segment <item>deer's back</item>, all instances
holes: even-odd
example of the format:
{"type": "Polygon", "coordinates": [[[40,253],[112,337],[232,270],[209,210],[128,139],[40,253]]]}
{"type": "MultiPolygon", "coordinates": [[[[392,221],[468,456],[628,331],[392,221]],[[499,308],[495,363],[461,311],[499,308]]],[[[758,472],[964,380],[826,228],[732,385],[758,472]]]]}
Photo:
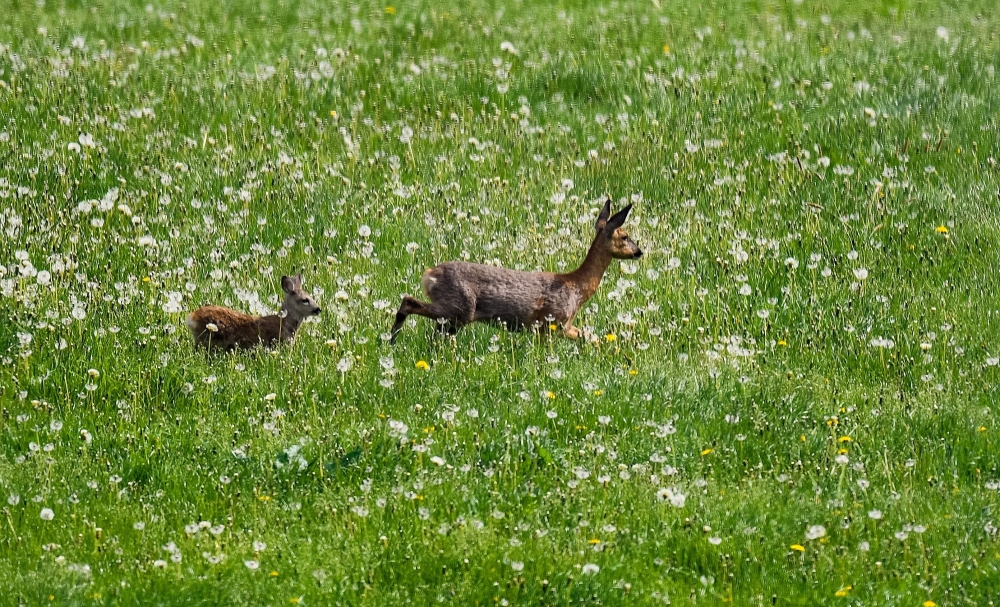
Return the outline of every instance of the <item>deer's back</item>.
{"type": "Polygon", "coordinates": [[[447,262],[427,271],[423,280],[424,291],[435,302],[455,302],[459,307],[465,304],[474,306],[474,316],[466,320],[500,320],[510,325],[529,325],[550,316],[560,320],[564,319],[563,309],[568,306],[571,294],[558,274],[546,272],[527,272],[465,262],[447,262]]]}
{"type": "Polygon", "coordinates": [[[266,345],[277,339],[279,323],[277,317],[258,317],[220,306],[204,306],[192,312],[187,319],[187,324],[198,344],[220,349],[249,348],[258,345],[262,342],[266,345]],[[208,330],[209,323],[215,325],[216,331],[208,330]]]}

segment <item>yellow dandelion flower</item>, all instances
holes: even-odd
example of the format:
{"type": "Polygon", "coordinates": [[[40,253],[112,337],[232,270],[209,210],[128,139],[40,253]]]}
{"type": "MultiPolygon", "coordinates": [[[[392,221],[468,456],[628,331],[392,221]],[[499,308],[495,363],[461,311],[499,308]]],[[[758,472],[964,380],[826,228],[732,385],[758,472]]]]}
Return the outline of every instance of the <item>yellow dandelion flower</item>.
{"type": "Polygon", "coordinates": [[[669,54],[670,52],[670,48],[668,44],[664,44],[662,48],[664,54],[669,54]]]}
{"type": "Polygon", "coordinates": [[[948,229],[945,225],[941,225],[936,228],[935,227],[935,232],[941,234],[946,234],[948,233],[948,229]]]}
{"type": "Polygon", "coordinates": [[[928,600],[923,603],[923,607],[937,607],[937,605],[934,601],[930,600],[928,600]]]}
{"type": "Polygon", "coordinates": [[[396,13],[396,9],[392,6],[387,6],[385,9],[385,13],[389,15],[393,15],[396,13]]]}
{"type": "Polygon", "coordinates": [[[557,330],[557,326],[554,324],[549,324],[548,328],[549,328],[550,331],[555,331],[557,330]]]}
{"type": "Polygon", "coordinates": [[[338,117],[338,113],[334,110],[331,110],[329,113],[332,118],[336,118],[338,117]]]}
{"type": "Polygon", "coordinates": [[[595,390],[594,393],[595,396],[600,396],[604,394],[603,390],[595,390]]]}
{"type": "Polygon", "coordinates": [[[607,342],[612,342],[616,340],[616,336],[614,334],[610,333],[608,334],[607,334],[605,338],[607,342]]]}
{"type": "Polygon", "coordinates": [[[294,597],[290,599],[289,598],[289,602],[293,604],[297,604],[300,603],[301,599],[301,597],[294,597]]]}
{"type": "Polygon", "coordinates": [[[426,361],[422,360],[419,360],[415,365],[417,369],[423,370],[427,370],[429,369],[429,365],[426,361]]]}
{"type": "Polygon", "coordinates": [[[714,448],[707,448],[700,452],[701,456],[703,456],[708,455],[714,451],[714,448]]]}
{"type": "Polygon", "coordinates": [[[778,339],[777,345],[780,346],[784,347],[787,346],[787,341],[783,339],[779,340],[778,339]]]}
{"type": "Polygon", "coordinates": [[[838,590],[835,594],[836,597],[843,597],[847,596],[849,592],[853,589],[853,586],[847,585],[838,590]]]}
{"type": "Polygon", "coordinates": [[[602,542],[601,540],[596,538],[593,538],[588,541],[589,544],[594,545],[601,544],[602,542]]]}
{"type": "Polygon", "coordinates": [[[794,544],[790,546],[791,550],[799,552],[805,552],[805,550],[804,546],[798,544],[794,544]]]}
{"type": "Polygon", "coordinates": [[[555,393],[551,391],[547,391],[546,394],[547,398],[551,400],[554,400],[556,397],[555,393]]]}
{"type": "Polygon", "coordinates": [[[279,573],[276,571],[271,571],[270,574],[271,577],[278,577],[279,573]]]}
{"type": "Polygon", "coordinates": [[[980,426],[978,429],[979,432],[986,432],[987,428],[984,426],[980,426]]]}
{"type": "Polygon", "coordinates": [[[638,373],[639,372],[635,369],[630,369],[629,374],[631,376],[636,376],[638,373]]]}
{"type": "Polygon", "coordinates": [[[258,495],[258,500],[262,502],[266,502],[270,500],[271,498],[270,496],[266,495],[260,495],[259,497],[258,495]]]}
{"type": "Polygon", "coordinates": [[[852,441],[851,437],[846,435],[841,437],[838,440],[839,443],[850,442],[852,441]]]}

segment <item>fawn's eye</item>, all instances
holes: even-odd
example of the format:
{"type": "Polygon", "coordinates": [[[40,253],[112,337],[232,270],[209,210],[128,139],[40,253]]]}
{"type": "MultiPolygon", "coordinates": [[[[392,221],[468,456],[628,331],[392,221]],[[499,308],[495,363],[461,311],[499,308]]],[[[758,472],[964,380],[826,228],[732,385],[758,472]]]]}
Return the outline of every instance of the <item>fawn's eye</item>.
{"type": "Polygon", "coordinates": [[[305,304],[309,303],[309,302],[308,298],[303,298],[299,300],[299,303],[305,304]]]}

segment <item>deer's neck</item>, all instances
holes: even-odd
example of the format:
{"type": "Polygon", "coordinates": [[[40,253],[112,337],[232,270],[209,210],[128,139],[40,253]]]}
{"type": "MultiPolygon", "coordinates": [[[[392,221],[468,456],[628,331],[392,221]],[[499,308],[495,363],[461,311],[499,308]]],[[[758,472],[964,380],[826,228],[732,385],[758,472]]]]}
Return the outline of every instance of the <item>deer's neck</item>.
{"type": "Polygon", "coordinates": [[[287,312],[287,310],[283,310],[285,314],[284,318],[278,317],[280,325],[281,338],[285,340],[291,339],[297,331],[302,322],[302,318],[287,312]]]}
{"type": "Polygon", "coordinates": [[[605,273],[613,259],[605,247],[600,246],[596,239],[589,250],[585,259],[578,269],[566,275],[569,280],[577,286],[584,302],[596,292],[605,273]]]}

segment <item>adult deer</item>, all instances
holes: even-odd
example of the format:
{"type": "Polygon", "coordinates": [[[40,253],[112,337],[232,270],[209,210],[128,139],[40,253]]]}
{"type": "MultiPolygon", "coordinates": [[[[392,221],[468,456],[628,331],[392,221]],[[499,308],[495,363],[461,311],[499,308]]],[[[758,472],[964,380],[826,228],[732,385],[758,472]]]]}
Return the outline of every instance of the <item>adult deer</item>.
{"type": "Polygon", "coordinates": [[[629,205],[612,216],[610,207],[611,201],[608,197],[595,225],[596,234],[584,261],[576,270],[563,274],[548,272],[527,272],[467,262],[446,262],[424,272],[420,282],[429,302],[424,302],[404,295],[391,332],[393,344],[408,315],[414,314],[426,317],[441,323],[441,328],[452,335],[466,324],[479,321],[498,322],[513,330],[556,323],[568,338],[577,339],[580,331],[572,324],[581,307],[597,290],[602,278],[613,259],[638,259],[643,252],[622,228],[633,205],[629,205]]]}

